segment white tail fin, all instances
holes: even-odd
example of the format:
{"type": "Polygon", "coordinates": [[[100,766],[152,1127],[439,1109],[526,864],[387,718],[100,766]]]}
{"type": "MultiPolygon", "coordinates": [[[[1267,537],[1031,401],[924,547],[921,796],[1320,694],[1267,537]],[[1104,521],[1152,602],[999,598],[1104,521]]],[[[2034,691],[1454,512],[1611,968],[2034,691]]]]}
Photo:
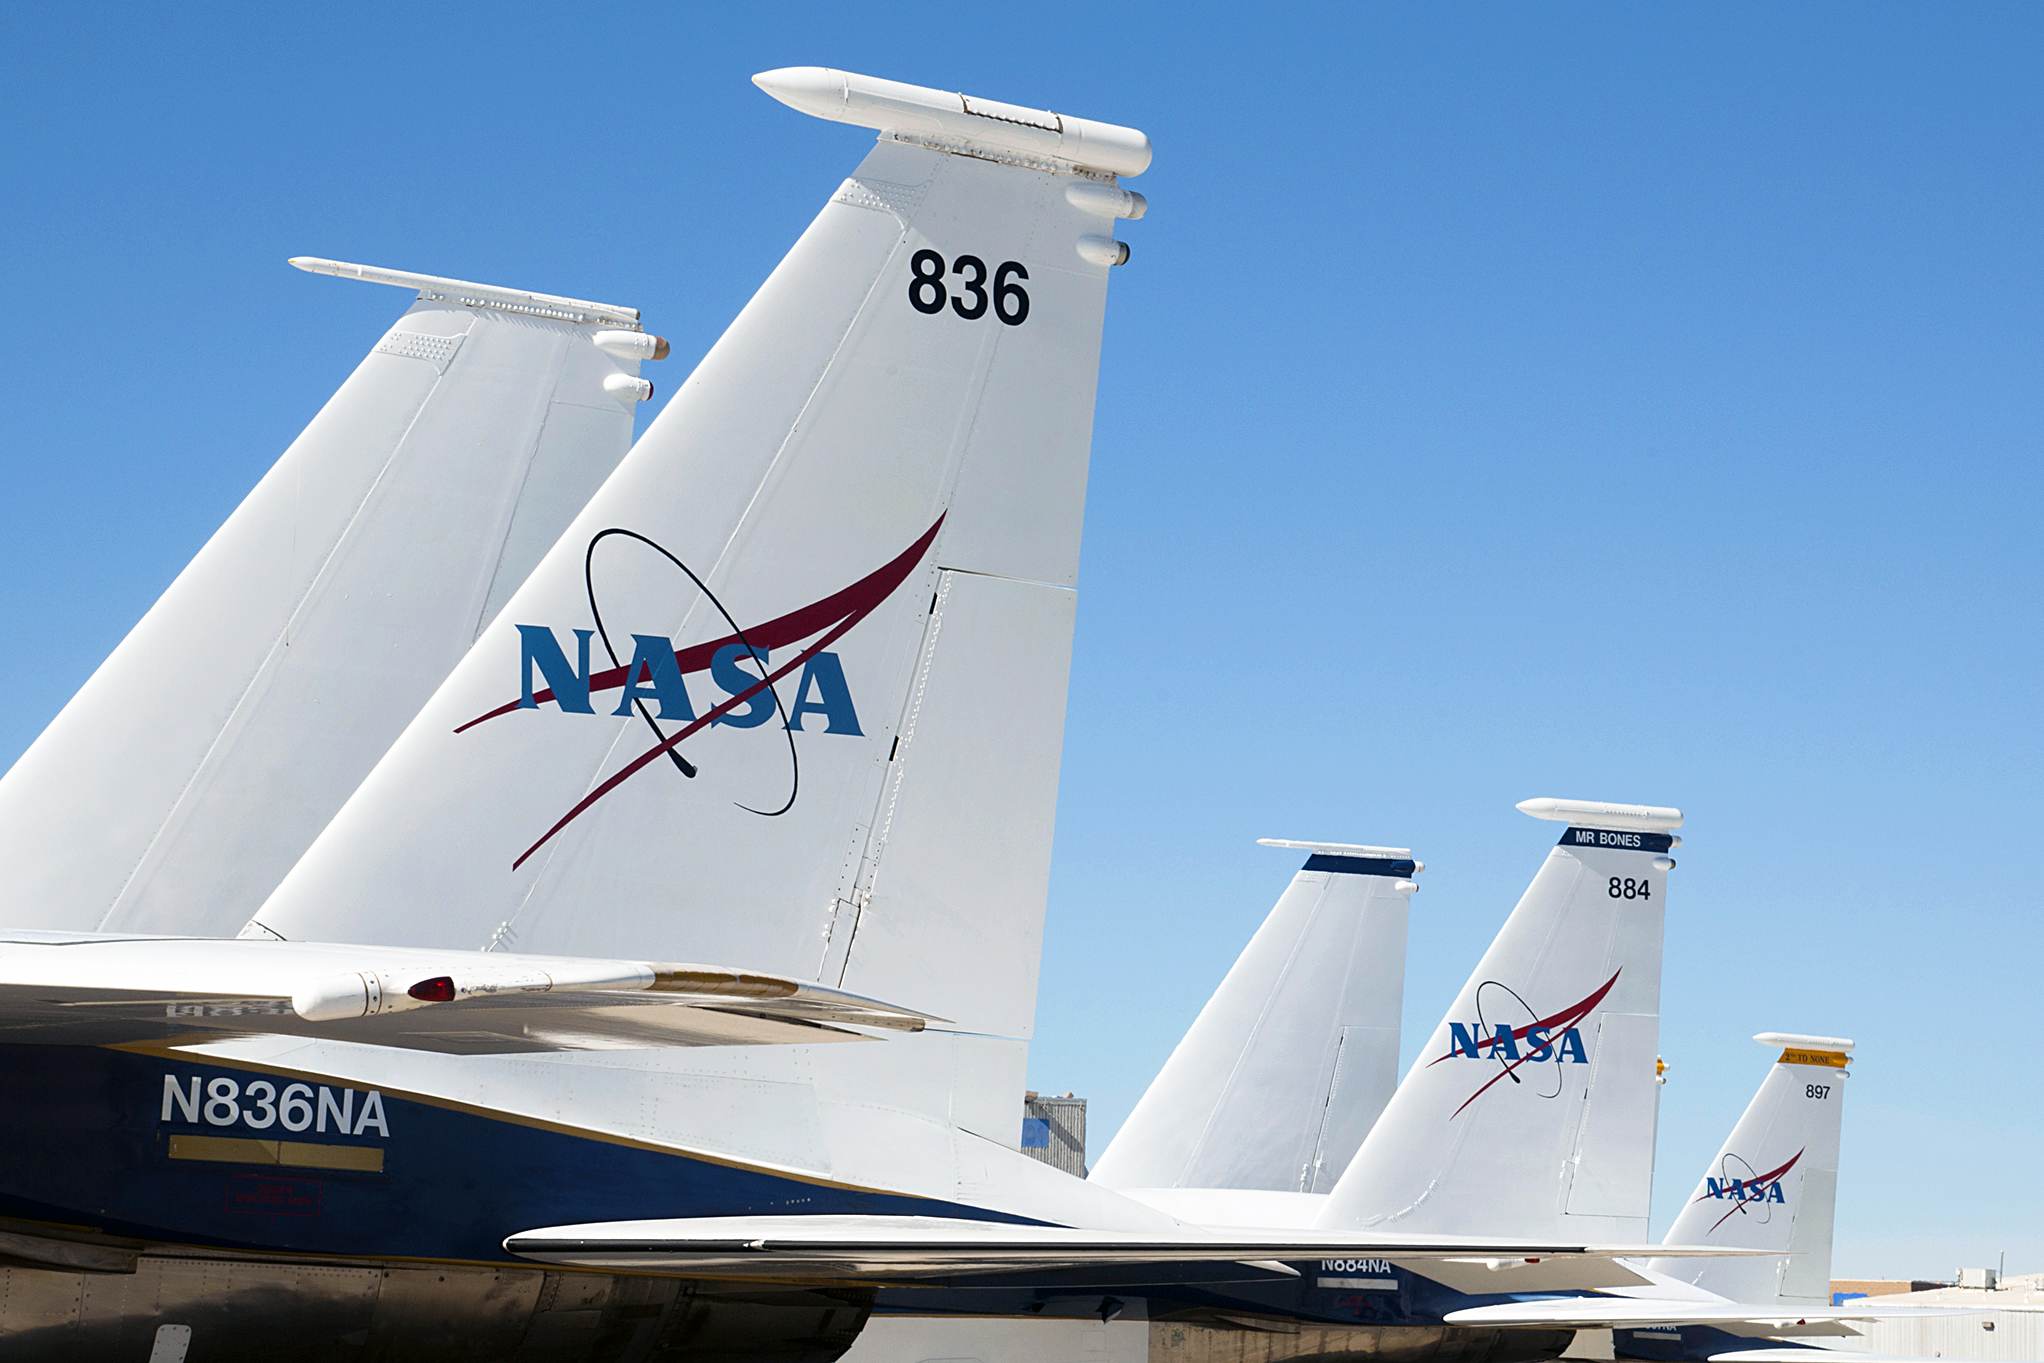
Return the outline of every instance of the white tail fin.
{"type": "Polygon", "coordinates": [[[1107,266],[1086,253],[1114,178],[998,141],[1022,126],[1003,115],[975,142],[934,114],[934,133],[884,133],[619,468],[250,925],[291,938],[600,953],[608,943],[708,957],[918,1001],[963,1029],[1023,1037],[1033,1018],[1107,266]]]}
{"type": "Polygon", "coordinates": [[[640,384],[632,352],[655,353],[630,309],[304,259],[300,267],[419,287],[420,297],[0,783],[0,898],[11,926],[232,935],[260,905],[631,444],[632,400],[611,390],[640,384]]]}
{"type": "Polygon", "coordinates": [[[1621,1243],[1645,1238],[1657,1097],[1657,1036],[1665,886],[1678,810],[1540,799],[1519,806],[1536,817],[1572,821],[1340,1179],[1323,1216],[1322,1226],[1436,1233],[1549,1236],[1621,1243]]]}
{"type": "Polygon", "coordinates": [[[1842,1111],[1852,1040],[1764,1033],[1754,1039],[1782,1053],[1666,1236],[1664,1243],[1781,1250],[1784,1258],[1657,1259],[1651,1269],[1741,1303],[1829,1306],[1830,1270],[1842,1111]]]}
{"type": "Polygon", "coordinates": [[[1090,1178],[1114,1188],[1226,1188],[1323,1193],[1330,1190],[1396,1086],[1411,876],[1420,868],[1405,849],[1267,841],[1267,845],[1309,848],[1309,857],[1099,1160],[1090,1178]]]}

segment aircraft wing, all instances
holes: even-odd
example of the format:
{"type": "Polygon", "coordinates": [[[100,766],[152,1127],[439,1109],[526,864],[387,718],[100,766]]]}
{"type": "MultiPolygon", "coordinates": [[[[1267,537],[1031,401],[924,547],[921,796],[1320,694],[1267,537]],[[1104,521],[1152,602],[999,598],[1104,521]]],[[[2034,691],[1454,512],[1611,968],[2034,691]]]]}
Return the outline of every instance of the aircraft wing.
{"type": "MultiPolygon", "coordinates": [[[[1210,1234],[1191,1227],[1172,1235],[928,1217],[847,1215],[698,1218],[575,1225],[534,1230],[509,1237],[503,1246],[517,1257],[580,1267],[761,1279],[917,1282],[998,1275],[1012,1282],[1016,1274],[1067,1274],[1074,1270],[1115,1270],[1118,1282],[1146,1281],[1136,1271],[1150,1265],[1165,1271],[1152,1281],[1175,1280],[1177,1270],[1189,1264],[1234,1263],[1265,1273],[1298,1274],[1286,1261],[1373,1257],[1429,1275],[1435,1266],[1530,1265],[1569,1267],[1571,1280],[1631,1286],[1647,1281],[1618,1260],[1662,1250],[1655,1246],[1607,1246],[1457,1237],[1375,1237],[1346,1232],[1299,1230],[1210,1234]]],[[[1490,1290],[1511,1290],[1508,1272],[1490,1290]]]]}
{"type": "Polygon", "coordinates": [[[237,1034],[279,1034],[460,1054],[714,1045],[803,1044],[871,1039],[847,1026],[914,1032],[936,1018],[783,976],[704,965],[260,940],[203,939],[17,931],[0,933],[0,1044],[195,1044],[237,1034]]]}
{"type": "MultiPolygon", "coordinates": [[[[1777,1302],[1764,1304],[1674,1298],[1582,1297],[1504,1303],[1449,1312],[1443,1318],[1447,1324],[1484,1327],[1593,1328],[1698,1325],[1747,1325],[1788,1328],[1826,1322],[1846,1322],[1886,1317],[1949,1314],[1984,1314],[1986,1309],[1861,1306],[1797,1307],[1777,1302]]],[[[1752,1350],[1736,1355],[1750,1363],[1762,1363],[1752,1350]]],[[[1805,1351],[1796,1356],[1806,1363],[1810,1354],[1805,1351]]]]}

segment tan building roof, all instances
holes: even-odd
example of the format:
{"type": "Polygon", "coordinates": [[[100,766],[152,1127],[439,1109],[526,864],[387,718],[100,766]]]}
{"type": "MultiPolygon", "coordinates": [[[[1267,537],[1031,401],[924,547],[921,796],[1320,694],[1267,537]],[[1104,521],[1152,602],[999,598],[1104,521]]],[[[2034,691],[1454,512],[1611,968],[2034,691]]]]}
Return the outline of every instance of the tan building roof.
{"type": "Polygon", "coordinates": [[[1946,1285],[1939,1282],[1923,1280],[1847,1280],[1833,1279],[1830,1284],[1832,1293],[1860,1293],[1871,1297],[1904,1294],[1935,1289],[1946,1285]]]}

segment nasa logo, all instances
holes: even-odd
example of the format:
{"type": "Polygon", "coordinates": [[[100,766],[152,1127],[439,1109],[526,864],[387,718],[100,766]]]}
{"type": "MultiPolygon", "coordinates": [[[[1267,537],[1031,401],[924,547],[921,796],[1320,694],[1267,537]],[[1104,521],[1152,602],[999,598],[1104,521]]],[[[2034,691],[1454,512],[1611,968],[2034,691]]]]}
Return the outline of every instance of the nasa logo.
{"type": "Polygon", "coordinates": [[[1757,1181],[1750,1184],[1736,1178],[1728,1180],[1722,1184],[1716,1179],[1706,1178],[1707,1191],[1702,1196],[1715,1199],[1727,1197],[1742,1201],[1785,1203],[1785,1199],[1779,1182],[1764,1183],[1757,1181]]]}
{"type": "MultiPolygon", "coordinates": [[[[552,627],[520,624],[521,709],[539,708],[532,681],[536,669],[546,684],[544,692],[562,712],[595,715],[591,682],[611,675],[590,673],[590,629],[576,629],[578,661],[571,665],[552,627]]],[[[624,669],[618,704],[606,712],[613,717],[630,717],[641,702],[656,705],[658,720],[695,721],[698,716],[687,687],[683,661],[692,651],[679,650],[664,636],[633,634],[634,654],[624,669]]],[[[805,715],[821,716],[825,733],[863,736],[841,663],[835,652],[818,651],[805,660],[784,727],[803,732],[805,715]]],[[[716,648],[706,664],[712,680],[731,700],[716,707],[711,723],[740,729],[756,727],[775,716],[775,698],[767,694],[759,675],[745,671],[738,662],[747,656],[745,646],[735,642],[716,648]]],[[[751,657],[765,668],[769,663],[770,650],[756,646],[751,657]]]]}
{"type": "Polygon", "coordinates": [[[1570,1007],[1516,1026],[1509,1022],[1491,1024],[1484,1014],[1516,1009],[1526,1015],[1535,1012],[1515,990],[1497,981],[1480,982],[1474,995],[1478,1018],[1472,1023],[1449,1022],[1449,1049],[1429,1063],[1429,1067],[1456,1058],[1494,1061],[1500,1069],[1450,1114],[1450,1121],[1495,1085],[1508,1077],[1519,1085],[1518,1070],[1527,1065],[1550,1063],[1557,1067],[1553,1091],[1533,1090],[1537,1097],[1553,1098],[1561,1092],[1560,1065],[1589,1063],[1589,1056],[1578,1027],[1610,992],[1622,971],[1616,971],[1600,988],[1570,1007]]]}
{"type": "Polygon", "coordinates": [[[1516,1031],[1508,1024],[1499,1024],[1491,1036],[1483,1036],[1481,1023],[1466,1027],[1460,1023],[1451,1023],[1451,1055],[1477,1059],[1484,1048],[1488,1048],[1493,1057],[1521,1058],[1520,1036],[1524,1038],[1527,1053],[1523,1059],[1536,1063],[1552,1059],[1560,1063],[1587,1063],[1587,1056],[1578,1028],[1567,1027],[1558,1039],[1551,1038],[1549,1030],[1536,1025],[1516,1031]]]}
{"type": "Polygon", "coordinates": [[[787,737],[788,799],[777,809],[746,809],[771,818],[792,809],[801,784],[794,734],[805,731],[864,737],[842,663],[830,647],[892,597],[928,554],[946,518],[941,515],[918,539],[891,561],[841,590],[748,629],[742,626],[702,578],[665,547],[634,531],[611,527],[592,536],[585,552],[584,574],[593,628],[572,628],[576,658],[571,664],[559,633],[547,624],[517,624],[520,641],[518,696],[457,727],[458,734],[514,712],[552,706],[561,713],[595,715],[595,696],[616,689],[619,701],[604,708],[613,718],[638,714],[657,741],[589,791],[511,863],[514,870],[598,801],[663,756],[685,777],[694,778],[698,769],[677,750],[685,740],[713,725],[750,730],[779,715],[787,737]],[[680,649],[666,636],[632,633],[630,662],[623,662],[601,615],[596,569],[598,548],[610,541],[649,550],[680,573],[715,610],[729,633],[680,649]],[[725,697],[698,715],[686,683],[687,675],[706,671],[725,697]],[[614,665],[605,671],[592,669],[591,641],[599,636],[614,665]],[[795,674],[793,704],[785,704],[776,684],[795,674]],[[780,651],[792,648],[794,655],[776,660],[780,651]],[[534,671],[546,685],[535,690],[534,671]],[[672,733],[661,725],[680,724],[672,733]]]}
{"type": "Polygon", "coordinates": [[[1760,1173],[1751,1172],[1750,1162],[1730,1153],[1721,1158],[1721,1177],[1706,1177],[1703,1188],[1693,1200],[1730,1200],[1734,1205],[1709,1228],[1714,1231],[1734,1215],[1757,1211],[1765,1221],[1772,1205],[1786,1205],[1786,1199],[1782,1184],[1785,1177],[1798,1163],[1804,1151],[1800,1151],[1776,1169],[1760,1173]]]}

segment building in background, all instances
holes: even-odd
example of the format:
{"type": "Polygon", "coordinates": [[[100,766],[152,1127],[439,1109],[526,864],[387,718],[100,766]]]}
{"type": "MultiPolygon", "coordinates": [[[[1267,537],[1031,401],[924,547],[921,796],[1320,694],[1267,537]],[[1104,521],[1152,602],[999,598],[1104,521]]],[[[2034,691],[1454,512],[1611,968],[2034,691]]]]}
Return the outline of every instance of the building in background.
{"type": "Polygon", "coordinates": [[[1995,1268],[1958,1270],[1955,1283],[1833,1281],[1834,1300],[1855,1295],[1878,1296],[1884,1305],[1985,1307],[1984,1314],[1895,1318],[1852,1323],[1863,1339],[1844,1342],[1843,1347],[1892,1356],[1953,1360],[2015,1360],[2044,1361],[2044,1273],[2002,1278],[1995,1268]]]}
{"type": "Polygon", "coordinates": [[[1833,1279],[1831,1283],[1832,1305],[1837,1306],[1849,1300],[1873,1296],[1879,1297],[1935,1290],[1953,1285],[1949,1282],[1925,1280],[1847,1280],[1833,1279]]]}
{"type": "Polygon", "coordinates": [[[1077,1098],[1069,1092],[1061,1097],[1040,1095],[1032,1091],[1025,1093],[1021,1143],[1023,1153],[1077,1177],[1086,1177],[1086,1100],[1077,1098]]]}

